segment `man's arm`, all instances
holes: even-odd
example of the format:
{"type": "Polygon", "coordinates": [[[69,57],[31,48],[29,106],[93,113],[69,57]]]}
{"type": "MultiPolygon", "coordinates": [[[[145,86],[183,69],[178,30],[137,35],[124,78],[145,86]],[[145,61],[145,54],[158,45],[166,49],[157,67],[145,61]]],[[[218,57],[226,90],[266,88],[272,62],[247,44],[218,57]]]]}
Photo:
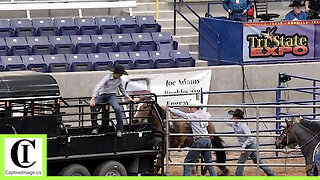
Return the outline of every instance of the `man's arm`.
{"type": "Polygon", "coordinates": [[[177,109],[171,108],[169,108],[169,111],[173,114],[177,116],[181,117],[185,119],[194,119],[194,116],[193,118],[192,113],[186,113],[181,111],[177,109]]]}
{"type": "Polygon", "coordinates": [[[223,8],[230,13],[229,10],[231,10],[228,5],[230,1],[231,0],[224,0],[223,3],[223,8]]]}
{"type": "Polygon", "coordinates": [[[105,77],[101,80],[100,81],[95,87],[93,91],[91,100],[90,101],[90,106],[94,106],[95,104],[95,99],[98,95],[99,91],[104,84],[110,79],[110,74],[109,74],[105,76],[103,76],[105,77]]]}
{"type": "Polygon", "coordinates": [[[124,88],[123,89],[122,81],[119,86],[118,86],[121,93],[128,99],[130,98],[128,94],[124,88]]]}
{"type": "Polygon", "coordinates": [[[248,135],[248,137],[242,146],[244,148],[245,148],[253,143],[253,138],[249,135],[251,135],[251,132],[248,126],[244,124],[243,125],[244,134],[248,135]]]}
{"type": "Polygon", "coordinates": [[[249,10],[253,4],[253,0],[248,0],[247,3],[248,1],[246,11],[250,11],[249,10]]]}
{"type": "Polygon", "coordinates": [[[309,1],[305,1],[305,12],[307,12],[307,14],[310,10],[309,5],[310,7],[310,2],[309,1]]]}

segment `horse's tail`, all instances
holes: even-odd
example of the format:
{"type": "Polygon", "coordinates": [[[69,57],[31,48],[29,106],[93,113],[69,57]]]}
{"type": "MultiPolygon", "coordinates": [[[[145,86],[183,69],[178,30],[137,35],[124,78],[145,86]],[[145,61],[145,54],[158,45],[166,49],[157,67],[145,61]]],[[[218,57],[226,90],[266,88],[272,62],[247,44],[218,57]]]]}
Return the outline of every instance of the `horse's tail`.
{"type": "MultiPolygon", "coordinates": [[[[218,136],[214,136],[212,140],[212,144],[213,148],[225,148],[224,143],[224,141],[218,136]]],[[[216,157],[216,162],[219,163],[226,163],[226,152],[224,151],[215,151],[216,157]]],[[[222,173],[219,175],[227,176],[229,171],[227,167],[223,165],[222,166],[218,166],[219,170],[220,169],[222,173]]]]}

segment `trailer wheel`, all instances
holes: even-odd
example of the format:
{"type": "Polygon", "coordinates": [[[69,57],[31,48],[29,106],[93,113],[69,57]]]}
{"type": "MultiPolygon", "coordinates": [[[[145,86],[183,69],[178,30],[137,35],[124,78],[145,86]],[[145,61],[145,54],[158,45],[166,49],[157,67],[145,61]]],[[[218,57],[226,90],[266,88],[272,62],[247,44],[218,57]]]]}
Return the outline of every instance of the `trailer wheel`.
{"type": "Polygon", "coordinates": [[[127,173],[125,167],[120,163],[116,161],[107,161],[102,163],[95,169],[94,174],[96,176],[127,176],[127,173]]]}
{"type": "Polygon", "coordinates": [[[82,165],[78,164],[73,164],[69,165],[63,168],[59,171],[58,176],[90,176],[90,173],[88,169],[82,165]]]}

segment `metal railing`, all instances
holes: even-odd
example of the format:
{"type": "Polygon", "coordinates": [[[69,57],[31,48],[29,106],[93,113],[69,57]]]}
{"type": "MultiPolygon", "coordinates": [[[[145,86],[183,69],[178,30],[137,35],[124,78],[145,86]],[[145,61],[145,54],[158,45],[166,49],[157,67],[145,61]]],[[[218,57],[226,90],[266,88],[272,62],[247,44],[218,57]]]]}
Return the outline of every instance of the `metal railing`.
{"type": "MultiPolygon", "coordinates": [[[[260,174],[259,167],[262,166],[285,167],[304,167],[306,164],[284,164],[280,163],[272,164],[259,164],[260,159],[262,159],[259,154],[259,152],[288,152],[283,149],[260,149],[260,142],[263,137],[278,137],[280,134],[261,134],[260,129],[260,123],[264,122],[275,123],[282,121],[280,120],[261,120],[260,109],[273,108],[271,109],[280,108],[301,108],[305,109],[312,108],[320,108],[320,105],[203,105],[203,107],[210,108],[252,108],[256,110],[255,116],[255,120],[246,120],[248,119],[241,120],[237,120],[243,122],[255,122],[256,126],[255,133],[249,135],[256,138],[256,149],[225,148],[222,149],[218,148],[170,148],[169,137],[172,136],[198,136],[193,134],[183,133],[171,133],[169,130],[169,123],[177,121],[183,122],[188,121],[203,121],[205,120],[193,119],[186,120],[184,119],[171,119],[168,107],[191,107],[189,106],[168,106],[166,110],[167,120],[165,121],[166,127],[166,161],[166,171],[168,175],[170,172],[169,166],[194,165],[213,165],[217,166],[221,165],[232,166],[257,166],[256,176],[260,174]],[[247,164],[225,163],[173,163],[169,162],[170,151],[190,151],[193,150],[228,151],[246,151],[257,152],[257,164],[247,164]]],[[[209,134],[206,136],[215,136],[232,137],[249,136],[242,134],[209,134]]],[[[235,120],[224,120],[226,119],[209,119],[204,121],[211,122],[229,122],[235,120]]],[[[197,135],[199,136],[205,136],[203,135],[197,135]]]]}
{"type": "Polygon", "coordinates": [[[131,17],[132,15],[132,8],[137,6],[137,2],[135,1],[118,1],[114,2],[110,1],[80,1],[82,0],[73,1],[67,0],[69,1],[63,1],[59,0],[61,1],[18,1],[2,2],[0,5],[0,11],[17,11],[22,10],[26,11],[26,17],[31,20],[31,10],[59,10],[78,9],[78,14],[81,19],[83,15],[82,10],[83,9],[88,9],[109,8],[129,8],[129,12],[131,17]]]}
{"type": "Polygon", "coordinates": [[[184,0],[174,0],[174,29],[173,34],[176,35],[177,29],[177,13],[192,27],[199,33],[199,37],[203,37],[205,41],[207,41],[212,48],[216,51],[218,51],[219,56],[218,59],[220,62],[221,58],[221,46],[222,40],[220,34],[215,30],[206,22],[201,18],[199,14],[194,11],[184,0]],[[207,29],[209,30],[210,34],[210,35],[214,34],[217,38],[218,39],[217,44],[215,44],[209,40],[208,35],[209,34],[205,34],[205,32],[200,33],[199,28],[190,21],[177,7],[177,3],[180,3],[186,7],[187,7],[188,10],[199,19],[199,22],[202,22],[207,29]]]}

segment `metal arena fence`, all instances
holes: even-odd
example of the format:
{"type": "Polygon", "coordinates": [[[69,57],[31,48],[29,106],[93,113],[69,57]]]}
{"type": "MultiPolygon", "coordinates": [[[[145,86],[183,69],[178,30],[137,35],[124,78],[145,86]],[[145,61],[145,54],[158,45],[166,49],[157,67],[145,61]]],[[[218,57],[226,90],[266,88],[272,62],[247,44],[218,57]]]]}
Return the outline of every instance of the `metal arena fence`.
{"type": "MultiPolygon", "coordinates": [[[[250,119],[236,120],[242,122],[255,123],[255,130],[250,136],[255,138],[256,149],[227,148],[170,148],[169,137],[172,136],[204,136],[184,133],[171,133],[169,130],[169,123],[172,122],[203,121],[212,122],[235,122],[231,119],[219,118],[215,118],[203,120],[191,119],[192,120],[180,119],[172,119],[167,107],[166,111],[167,119],[165,122],[166,128],[166,156],[165,158],[166,166],[165,166],[167,174],[170,175],[170,170],[169,166],[198,165],[196,166],[212,165],[216,166],[220,165],[233,166],[257,166],[256,175],[259,176],[260,174],[259,166],[282,167],[305,167],[305,164],[298,164],[276,163],[269,163],[259,164],[260,159],[262,159],[259,154],[261,152],[281,152],[285,153],[294,152],[299,152],[299,149],[294,149],[289,151],[284,149],[266,148],[261,148],[260,141],[264,138],[271,137],[276,138],[281,134],[276,134],[276,132],[268,132],[269,134],[260,130],[260,126],[264,123],[280,123],[286,121],[282,119],[262,119],[260,114],[261,114],[262,109],[292,108],[299,109],[311,109],[320,108],[320,105],[203,105],[203,107],[208,108],[238,108],[255,109],[256,115],[255,113],[256,119],[250,119]],[[253,151],[257,152],[257,164],[248,164],[226,163],[178,163],[169,161],[170,152],[175,151],[191,151],[196,150],[203,151],[207,150],[214,151],[253,151]]],[[[220,134],[209,134],[206,136],[234,137],[249,136],[244,134],[218,133],[220,134]]],[[[167,106],[172,108],[179,107],[191,107],[184,105],[185,106],[179,105],[181,106],[167,106]]],[[[282,127],[278,127],[281,129],[277,129],[278,132],[282,132],[282,127]]],[[[272,157],[275,159],[281,158],[277,156],[272,157]]]]}

